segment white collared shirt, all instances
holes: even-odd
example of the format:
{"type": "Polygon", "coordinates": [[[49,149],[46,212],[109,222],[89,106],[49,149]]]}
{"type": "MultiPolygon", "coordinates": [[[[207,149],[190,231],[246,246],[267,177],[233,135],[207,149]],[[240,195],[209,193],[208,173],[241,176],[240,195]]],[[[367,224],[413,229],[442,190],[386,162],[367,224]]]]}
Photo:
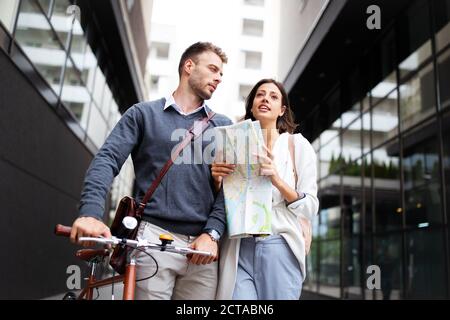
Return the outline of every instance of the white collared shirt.
{"type": "Polygon", "coordinates": [[[171,106],[173,106],[176,111],[180,114],[186,116],[195,113],[199,111],[203,108],[205,108],[205,112],[207,112],[206,108],[206,104],[204,100],[203,103],[199,108],[198,108],[191,112],[187,113],[183,112],[181,107],[177,104],[173,96],[173,94],[171,94],[166,97],[166,101],[164,106],[164,110],[165,110],[171,106]]]}

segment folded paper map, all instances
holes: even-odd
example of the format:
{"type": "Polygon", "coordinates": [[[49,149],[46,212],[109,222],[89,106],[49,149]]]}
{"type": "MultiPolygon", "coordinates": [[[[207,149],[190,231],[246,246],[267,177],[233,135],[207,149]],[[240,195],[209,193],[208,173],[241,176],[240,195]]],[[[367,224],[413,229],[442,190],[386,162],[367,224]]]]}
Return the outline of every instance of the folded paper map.
{"type": "Polygon", "coordinates": [[[223,179],[223,184],[227,221],[227,227],[230,238],[240,238],[249,237],[255,235],[271,235],[272,184],[269,177],[259,175],[260,165],[255,154],[266,154],[263,147],[264,142],[259,121],[248,120],[229,126],[215,128],[216,138],[216,153],[215,162],[224,162],[237,165],[233,173],[223,179]]]}

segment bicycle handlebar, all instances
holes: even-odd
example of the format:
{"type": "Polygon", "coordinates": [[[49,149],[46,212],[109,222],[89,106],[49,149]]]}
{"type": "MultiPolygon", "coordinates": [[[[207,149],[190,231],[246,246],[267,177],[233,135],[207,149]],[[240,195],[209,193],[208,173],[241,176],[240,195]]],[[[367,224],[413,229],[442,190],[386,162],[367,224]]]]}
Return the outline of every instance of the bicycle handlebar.
{"type": "MultiPolygon", "coordinates": [[[[212,256],[212,253],[204,251],[195,250],[190,248],[173,246],[174,245],[152,243],[146,240],[138,238],[137,240],[123,239],[118,238],[113,236],[112,238],[90,237],[80,237],[78,240],[82,242],[95,242],[103,244],[118,245],[125,245],[134,248],[139,248],[148,249],[171,252],[185,255],[188,254],[195,254],[207,256],[212,256]]],[[[70,237],[71,231],[71,227],[65,226],[59,224],[56,225],[54,233],[59,236],[70,237]]]]}
{"type": "Polygon", "coordinates": [[[133,248],[145,248],[154,250],[165,251],[174,253],[185,254],[197,254],[207,256],[212,256],[211,252],[196,250],[186,247],[179,247],[171,245],[165,245],[153,243],[146,240],[138,238],[137,240],[123,239],[118,238],[113,236],[112,238],[107,238],[85,237],[80,237],[78,241],[85,242],[95,242],[103,244],[120,245],[126,245],[133,248]]]}
{"type": "Polygon", "coordinates": [[[54,231],[55,235],[59,236],[70,237],[71,231],[71,227],[60,225],[62,224],[59,224],[55,226],[55,230],[54,231]]]}

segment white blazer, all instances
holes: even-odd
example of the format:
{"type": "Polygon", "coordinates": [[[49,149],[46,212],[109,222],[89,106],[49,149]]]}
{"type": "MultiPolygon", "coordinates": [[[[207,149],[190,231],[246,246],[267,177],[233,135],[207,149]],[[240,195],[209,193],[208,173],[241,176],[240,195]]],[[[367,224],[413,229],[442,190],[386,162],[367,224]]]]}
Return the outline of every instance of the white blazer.
{"type": "MultiPolygon", "coordinates": [[[[317,196],[317,158],[313,148],[307,139],[300,134],[295,134],[294,137],[296,170],[298,178],[296,187],[295,182],[294,168],[289,151],[289,133],[283,133],[276,141],[273,147],[274,161],[279,175],[284,181],[298,192],[306,194],[305,197],[287,206],[286,202],[277,188],[273,186],[272,219],[272,233],[280,235],[285,239],[298,261],[304,279],[306,278],[305,255],[305,244],[300,224],[297,219],[302,216],[310,220],[318,213],[319,202],[317,196]]],[[[219,268],[219,280],[216,298],[220,300],[228,300],[232,299],[236,278],[240,244],[240,239],[229,239],[226,233],[221,242],[219,268]]]]}

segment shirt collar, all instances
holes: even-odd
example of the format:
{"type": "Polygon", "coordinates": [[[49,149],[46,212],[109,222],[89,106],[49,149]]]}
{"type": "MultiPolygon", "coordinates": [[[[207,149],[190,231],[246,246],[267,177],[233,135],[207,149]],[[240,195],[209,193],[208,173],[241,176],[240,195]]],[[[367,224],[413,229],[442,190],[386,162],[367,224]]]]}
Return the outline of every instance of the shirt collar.
{"type": "Polygon", "coordinates": [[[197,112],[201,110],[202,110],[206,113],[204,114],[208,114],[207,106],[205,100],[200,107],[193,111],[188,114],[184,113],[180,107],[180,106],[177,105],[172,93],[165,98],[164,112],[165,111],[170,107],[172,106],[177,112],[183,115],[189,115],[197,112]]]}

